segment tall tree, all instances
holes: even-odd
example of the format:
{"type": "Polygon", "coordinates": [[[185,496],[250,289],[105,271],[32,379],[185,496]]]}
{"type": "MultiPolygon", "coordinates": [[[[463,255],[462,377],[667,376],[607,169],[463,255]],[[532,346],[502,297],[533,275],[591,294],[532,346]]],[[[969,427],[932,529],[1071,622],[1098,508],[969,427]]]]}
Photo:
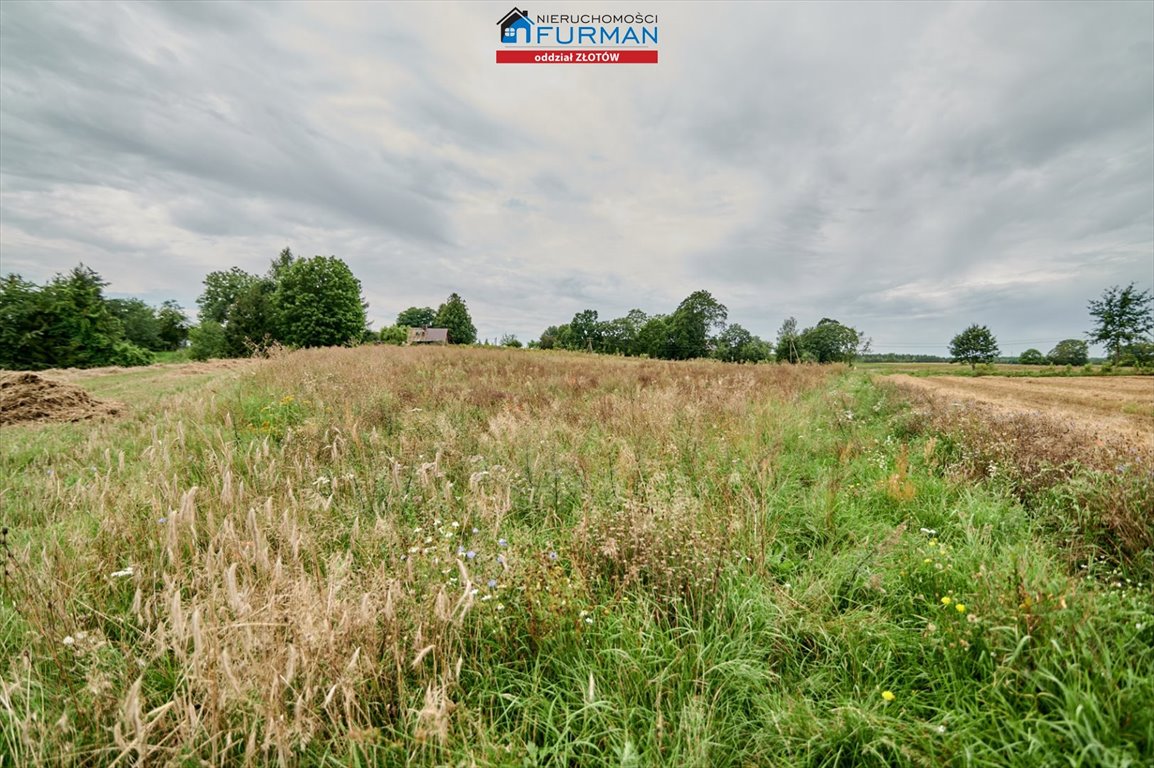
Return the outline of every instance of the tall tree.
{"type": "Polygon", "coordinates": [[[274,296],[277,284],[267,277],[256,277],[244,287],[236,297],[229,309],[224,331],[227,355],[233,357],[245,357],[266,349],[281,338],[279,318],[274,296]]]}
{"type": "Polygon", "coordinates": [[[1082,340],[1074,339],[1067,339],[1059,342],[1049,353],[1048,357],[1050,362],[1056,365],[1084,366],[1088,361],[1088,343],[1082,340]]]}
{"type": "Polygon", "coordinates": [[[597,310],[587,309],[575,314],[569,324],[572,348],[584,351],[600,351],[601,331],[597,310]]]}
{"type": "Polygon", "coordinates": [[[1088,334],[1090,341],[1103,343],[1116,365],[1126,345],[1144,341],[1144,335],[1154,329],[1154,299],[1148,291],[1136,292],[1134,282],[1124,288],[1114,286],[1104,291],[1101,299],[1089,301],[1089,312],[1095,319],[1095,326],[1088,334]]]}
{"type": "Polygon", "coordinates": [[[97,273],[81,264],[66,275],[57,275],[44,289],[47,313],[42,339],[52,365],[62,367],[93,367],[113,363],[117,357],[116,343],[123,341],[123,325],[112,313],[103,296],[103,289],[107,284],[97,273]]]}
{"type": "Polygon", "coordinates": [[[772,346],[751,333],[739,324],[734,323],[729,325],[718,335],[716,348],[714,354],[715,358],[728,362],[756,362],[767,359],[772,355],[772,346]]]}
{"type": "Polygon", "coordinates": [[[282,272],[271,299],[276,308],[280,340],[292,346],[307,347],[344,345],[360,341],[366,327],[366,308],[361,295],[361,284],[343,261],[333,256],[315,256],[310,259],[297,258],[282,272]]]}
{"type": "Polygon", "coordinates": [[[801,363],[801,348],[799,344],[799,333],[796,319],[792,316],[784,320],[778,332],[775,347],[777,360],[793,363],[801,363]]]}
{"type": "Polygon", "coordinates": [[[863,346],[863,339],[860,332],[833,319],[823,318],[817,325],[804,331],[798,336],[796,341],[804,356],[806,352],[817,363],[830,363],[837,362],[852,363],[863,346]]]}
{"type": "Polygon", "coordinates": [[[41,321],[44,314],[40,287],[16,274],[8,274],[0,283],[0,368],[8,369],[49,367],[42,359],[45,353],[42,342],[41,321]]]}
{"type": "Polygon", "coordinates": [[[154,308],[138,298],[110,299],[108,305],[111,312],[123,325],[125,338],[132,343],[149,350],[158,351],[164,348],[160,335],[160,325],[154,308]]]}
{"type": "Polygon", "coordinates": [[[477,339],[476,330],[468,311],[466,303],[455,291],[448,298],[438,309],[435,321],[435,326],[448,329],[449,342],[453,344],[473,344],[477,339]]]}
{"type": "Polygon", "coordinates": [[[205,290],[197,300],[201,320],[212,320],[223,325],[228,322],[231,309],[241,294],[250,288],[252,284],[260,280],[257,276],[246,272],[237,266],[225,271],[210,272],[204,279],[205,290]]]}
{"type": "Polygon", "coordinates": [[[172,300],[166,300],[157,312],[157,318],[159,326],[159,337],[164,349],[174,351],[181,348],[189,338],[189,320],[182,307],[176,302],[172,300]]]}
{"type": "Polygon", "coordinates": [[[952,339],[949,346],[952,362],[958,362],[969,363],[973,369],[977,363],[989,363],[996,359],[998,352],[998,347],[995,337],[986,326],[974,324],[967,328],[952,339]]]}
{"type": "Polygon", "coordinates": [[[421,328],[433,326],[436,319],[436,311],[430,307],[420,307],[412,306],[399,313],[396,320],[396,325],[412,328],[421,328]]]}
{"type": "Polygon", "coordinates": [[[694,292],[684,299],[671,316],[669,322],[670,337],[672,342],[671,357],[675,359],[689,359],[709,356],[713,340],[713,332],[723,327],[727,318],[727,309],[714,298],[708,291],[700,290],[694,292]]]}

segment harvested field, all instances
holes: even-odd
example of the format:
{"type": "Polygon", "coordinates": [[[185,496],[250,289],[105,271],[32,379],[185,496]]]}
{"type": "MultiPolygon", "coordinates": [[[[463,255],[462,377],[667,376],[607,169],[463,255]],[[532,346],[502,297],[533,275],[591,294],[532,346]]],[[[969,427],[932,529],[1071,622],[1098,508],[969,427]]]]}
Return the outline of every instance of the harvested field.
{"type": "Polygon", "coordinates": [[[1060,421],[1071,429],[1091,435],[1105,442],[1118,443],[1142,450],[1154,450],[1154,378],[1140,376],[1104,377],[1041,378],[959,377],[955,376],[923,377],[896,375],[884,379],[904,388],[927,393],[933,397],[953,401],[974,401],[1003,415],[1033,413],[1060,421]]]}

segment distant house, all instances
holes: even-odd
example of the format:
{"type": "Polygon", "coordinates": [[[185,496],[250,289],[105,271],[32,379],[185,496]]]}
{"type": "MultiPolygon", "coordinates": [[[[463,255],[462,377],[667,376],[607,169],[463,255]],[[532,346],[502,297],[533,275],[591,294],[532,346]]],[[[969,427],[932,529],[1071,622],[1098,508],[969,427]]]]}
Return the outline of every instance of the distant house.
{"type": "Polygon", "coordinates": [[[519,36],[518,32],[524,30],[524,43],[531,43],[531,28],[533,24],[526,11],[514,8],[497,23],[500,28],[500,42],[504,44],[517,44],[519,36]]]}
{"type": "Polygon", "coordinates": [[[444,328],[410,328],[408,332],[408,339],[407,343],[410,345],[419,344],[448,344],[448,329],[444,328]]]}

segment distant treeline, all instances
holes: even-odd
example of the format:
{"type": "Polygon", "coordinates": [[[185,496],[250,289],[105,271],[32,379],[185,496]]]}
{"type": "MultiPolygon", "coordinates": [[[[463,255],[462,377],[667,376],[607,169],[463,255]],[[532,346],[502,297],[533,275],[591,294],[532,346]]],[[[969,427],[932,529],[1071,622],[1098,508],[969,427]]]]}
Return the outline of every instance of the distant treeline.
{"type": "MultiPolygon", "coordinates": [[[[138,299],[106,299],[102,292],[107,283],[83,264],[41,286],[12,273],[0,281],[0,369],[145,365],[155,361],[157,353],[185,349],[192,359],[248,356],[278,345],[294,348],[374,343],[404,344],[412,327],[445,328],[449,344],[475,344],[478,336],[464,299],[454,292],[437,308],[411,306],[398,314],[395,324],[375,332],[369,328],[361,284],[344,261],[334,256],[297,257],[285,247],[262,276],[236,268],[208,273],[198,300],[199,324],[192,325],[181,306],[170,300],[155,308],[138,299]]],[[[987,327],[974,324],[950,341],[950,356],[897,353],[870,353],[870,343],[860,331],[829,317],[801,330],[793,317],[786,318],[772,343],[729,321],[727,308],[704,289],[691,293],[671,313],[650,315],[637,308],[615,319],[601,320],[596,309],[578,311],[569,322],[548,327],[528,347],[677,360],[708,358],[737,363],[792,362],[988,363],[992,362],[1081,366],[1089,362],[1087,341],[1072,339],[1061,340],[1047,355],[1031,348],[1015,358],[1000,356],[995,337],[987,327]]],[[[1130,286],[1111,288],[1089,306],[1097,323],[1087,337],[1105,344],[1114,365],[1154,365],[1154,345],[1147,335],[1154,326],[1153,297],[1130,286]]],[[[499,343],[513,348],[523,344],[508,334],[499,343]]]]}
{"type": "Polygon", "coordinates": [[[713,358],[729,362],[758,362],[772,360],[788,362],[852,362],[868,345],[861,332],[826,317],[814,326],[798,331],[796,319],[790,317],[783,323],[775,343],[761,339],[737,323],[727,324],[728,310],[706,290],[691,293],[671,314],[648,315],[640,309],[633,309],[623,317],[601,321],[597,310],[587,309],[576,313],[569,323],[547,327],[537,341],[530,342],[529,347],[554,348],[597,353],[679,360],[698,358],[713,358]]]}
{"type": "Polygon", "coordinates": [[[37,285],[11,273],[0,281],[0,368],[40,370],[47,368],[146,365],[155,361],[155,353],[179,349],[188,338],[189,322],[182,308],[174,302],[166,301],[159,307],[153,307],[138,299],[106,299],[102,293],[106,283],[91,269],[81,264],[66,274],[57,276],[43,285],[37,285]]]}

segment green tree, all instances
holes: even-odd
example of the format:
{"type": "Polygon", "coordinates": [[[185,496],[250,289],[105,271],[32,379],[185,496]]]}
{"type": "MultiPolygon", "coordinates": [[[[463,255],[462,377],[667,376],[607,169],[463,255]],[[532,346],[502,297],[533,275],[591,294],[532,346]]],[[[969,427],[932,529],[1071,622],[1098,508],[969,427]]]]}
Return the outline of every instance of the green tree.
{"type": "Polygon", "coordinates": [[[965,329],[951,340],[949,347],[952,362],[958,362],[969,363],[973,369],[977,363],[990,363],[998,356],[998,347],[995,337],[987,327],[974,324],[965,329]]]}
{"type": "Polygon", "coordinates": [[[521,348],[523,345],[521,341],[513,334],[506,334],[501,337],[500,344],[501,346],[513,348],[521,348]]]}
{"type": "Polygon", "coordinates": [[[160,325],[154,308],[138,298],[108,300],[109,311],[122,323],[125,338],[133,344],[149,350],[158,351],[164,348],[160,335],[160,325]]]}
{"type": "Polygon", "coordinates": [[[556,326],[550,326],[541,333],[537,346],[542,349],[551,349],[558,347],[557,340],[558,342],[559,328],[556,326]]]}
{"type": "Polygon", "coordinates": [[[1154,341],[1140,341],[1129,344],[1123,348],[1120,358],[1119,364],[1125,366],[1134,366],[1144,368],[1150,368],[1154,363],[1154,341]]]}
{"type": "Polygon", "coordinates": [[[50,367],[42,361],[47,351],[42,348],[41,324],[44,313],[40,287],[16,274],[8,274],[0,284],[0,369],[36,368],[50,367]]]}
{"type": "Polygon", "coordinates": [[[1059,342],[1048,354],[1049,361],[1056,365],[1084,366],[1088,361],[1088,343],[1082,340],[1072,339],[1067,339],[1059,342]]]}
{"type": "Polygon", "coordinates": [[[1031,348],[1024,351],[1019,357],[1019,363],[1025,365],[1043,365],[1047,363],[1047,358],[1039,350],[1031,348]]]}
{"type": "Polygon", "coordinates": [[[103,295],[103,289],[107,284],[97,273],[81,264],[66,275],[58,275],[42,290],[45,301],[41,340],[43,360],[49,361],[48,366],[69,367],[92,367],[112,364],[117,355],[116,343],[124,340],[123,325],[112,313],[103,295]]]}
{"type": "Polygon", "coordinates": [[[343,261],[333,256],[315,256],[310,259],[296,258],[281,274],[272,297],[272,302],[276,309],[280,340],[292,346],[303,347],[346,345],[358,342],[366,327],[366,307],[361,295],[361,284],[343,261]]]}
{"type": "Polygon", "coordinates": [[[454,344],[473,344],[477,339],[476,330],[468,311],[466,303],[455,291],[448,298],[438,309],[435,320],[435,327],[448,329],[449,343],[454,344]]]}
{"type": "Polygon", "coordinates": [[[210,319],[203,319],[200,324],[189,329],[189,353],[191,358],[195,360],[206,360],[229,357],[224,327],[217,321],[210,319]]]}
{"type": "Polygon", "coordinates": [[[648,319],[645,313],[639,309],[633,309],[623,317],[601,323],[599,331],[602,351],[611,354],[620,354],[630,356],[639,354],[637,347],[638,334],[648,319]]]}
{"type": "Polygon", "coordinates": [[[222,325],[228,322],[230,313],[239,296],[250,288],[252,284],[260,280],[256,275],[252,275],[237,267],[224,271],[210,272],[204,279],[205,290],[197,300],[201,320],[212,320],[222,325]]]}
{"type": "Polygon", "coordinates": [[[778,332],[775,347],[777,360],[792,363],[801,363],[801,348],[799,342],[799,333],[796,319],[792,316],[784,320],[778,332]]]}
{"type": "Polygon", "coordinates": [[[1089,301],[1089,312],[1095,319],[1095,326],[1088,334],[1090,341],[1104,344],[1114,363],[1118,363],[1124,347],[1137,342],[1145,341],[1144,335],[1154,329],[1154,297],[1148,291],[1136,292],[1134,282],[1123,288],[1114,286],[1104,291],[1101,298],[1089,301]]]}
{"type": "Polygon", "coordinates": [[[189,320],[182,307],[173,300],[166,300],[156,314],[159,327],[159,336],[163,349],[173,351],[180,349],[189,338],[189,320]]]}
{"type": "Polygon", "coordinates": [[[396,325],[414,328],[432,327],[435,322],[437,313],[432,307],[418,307],[414,306],[406,309],[399,313],[396,320],[396,325]]]}
{"type": "Polygon", "coordinates": [[[861,349],[868,347],[864,342],[860,332],[833,319],[823,318],[816,326],[804,330],[797,338],[796,342],[804,359],[807,352],[817,363],[830,363],[837,362],[852,363],[861,349]]]}
{"type": "Polygon", "coordinates": [[[267,277],[254,279],[237,295],[229,310],[227,322],[224,326],[227,357],[247,357],[258,351],[263,351],[280,339],[280,320],[275,295],[277,284],[267,277]]]}
{"type": "Polygon", "coordinates": [[[657,314],[649,317],[639,330],[637,340],[637,354],[655,358],[669,359],[673,354],[673,340],[671,334],[670,318],[665,315],[657,314]]]}
{"type": "Polygon", "coordinates": [[[398,323],[394,325],[382,328],[376,338],[383,344],[400,346],[406,343],[408,339],[409,326],[398,323]]]}
{"type": "Polygon", "coordinates": [[[718,335],[714,357],[727,362],[756,362],[769,359],[772,353],[772,347],[768,344],[738,324],[730,324],[718,335]]]}
{"type": "Polygon", "coordinates": [[[723,327],[727,318],[727,309],[715,299],[708,291],[700,290],[694,292],[684,299],[669,319],[670,357],[674,359],[686,359],[706,357],[710,354],[714,340],[712,335],[715,330],[723,327]]]}
{"type": "Polygon", "coordinates": [[[571,337],[570,348],[583,351],[600,351],[601,331],[597,310],[587,309],[575,314],[569,325],[571,337]]]}

